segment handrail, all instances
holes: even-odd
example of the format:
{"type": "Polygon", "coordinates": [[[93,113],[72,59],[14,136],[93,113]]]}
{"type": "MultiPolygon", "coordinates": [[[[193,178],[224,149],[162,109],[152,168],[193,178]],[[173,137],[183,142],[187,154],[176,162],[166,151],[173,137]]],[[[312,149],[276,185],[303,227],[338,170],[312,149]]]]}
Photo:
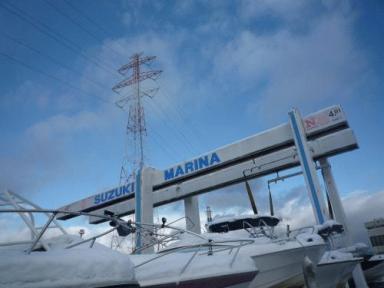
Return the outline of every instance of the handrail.
{"type": "MultiPolygon", "coordinates": [[[[59,214],[67,214],[79,216],[92,216],[101,218],[109,221],[113,220],[117,221],[117,226],[105,232],[99,234],[90,238],[80,241],[65,247],[67,249],[80,245],[84,243],[92,241],[91,248],[96,239],[114,231],[118,226],[122,226],[128,228],[133,224],[139,229],[146,230],[153,233],[153,228],[166,228],[178,231],[179,232],[171,236],[173,237],[179,233],[187,233],[204,240],[209,240],[203,236],[193,232],[169,225],[150,224],[146,223],[134,222],[127,223],[123,220],[107,215],[103,215],[85,212],[73,211],[62,210],[54,209],[33,209],[21,208],[19,209],[0,209],[0,213],[39,213],[50,214],[50,217],[46,224],[44,225],[42,230],[37,233],[36,238],[31,241],[33,245],[27,250],[29,254],[33,250],[36,245],[40,240],[52,221],[55,221],[55,217],[59,214]],[[152,229],[147,228],[151,227],[152,229]]],[[[154,243],[151,243],[150,246],[154,245],[158,242],[154,243]]],[[[5,246],[1,242],[0,245],[5,246]]]]}
{"type": "MultiPolygon", "coordinates": [[[[69,249],[83,244],[88,242],[93,241],[93,243],[96,239],[106,235],[112,232],[117,228],[115,227],[113,228],[108,230],[97,235],[73,244],[71,244],[65,247],[65,249],[69,249]]],[[[91,246],[93,246],[92,244],[91,246]]]]}
{"type": "MultiPolygon", "coordinates": [[[[236,242],[240,242],[240,245],[236,245],[226,248],[218,250],[221,251],[219,252],[231,249],[239,248],[239,249],[244,246],[250,244],[254,242],[253,240],[248,240],[242,239],[240,240],[225,240],[217,242],[203,243],[196,244],[178,247],[173,248],[157,254],[157,256],[147,260],[139,264],[135,265],[135,268],[137,268],[170,254],[178,252],[192,248],[197,248],[201,249],[201,247],[218,246],[222,246],[219,244],[225,243],[236,242]],[[243,242],[247,242],[244,245],[243,242]]],[[[202,255],[203,255],[207,253],[203,253],[202,255]]],[[[214,252],[218,252],[218,251],[214,251],[214,252]]]]}

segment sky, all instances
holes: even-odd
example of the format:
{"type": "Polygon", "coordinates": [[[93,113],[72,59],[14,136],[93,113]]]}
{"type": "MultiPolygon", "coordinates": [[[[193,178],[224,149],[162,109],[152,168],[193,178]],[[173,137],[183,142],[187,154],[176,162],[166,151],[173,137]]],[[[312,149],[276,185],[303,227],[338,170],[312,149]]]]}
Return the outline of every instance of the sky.
{"type": "MultiPolygon", "coordinates": [[[[12,189],[47,208],[56,208],[117,185],[125,149],[127,113],[114,104],[119,96],[110,89],[123,78],[116,70],[128,61],[131,55],[138,52],[158,57],[148,69],[160,69],[164,72],[157,81],[146,85],[160,88],[153,99],[144,98],[147,132],[145,143],[145,164],[161,169],[288,121],[288,111],[295,106],[305,115],[334,104],[341,104],[359,143],[359,149],[330,158],[339,191],[357,240],[365,241],[363,222],[376,217],[383,217],[384,193],[383,168],[384,120],[383,111],[384,41],[384,3],[380,1],[295,0],[291,1],[263,0],[247,1],[144,1],[2,0],[0,4],[0,130],[3,138],[0,144],[0,189],[12,189]]],[[[273,188],[279,213],[289,224],[302,225],[314,221],[303,179],[291,179],[273,188]]],[[[209,204],[216,214],[249,212],[249,205],[242,184],[200,196],[199,201],[202,210],[209,204]]],[[[266,177],[251,182],[260,210],[266,211],[266,177]]],[[[159,208],[157,214],[171,214],[175,218],[183,215],[182,202],[159,208]]]]}

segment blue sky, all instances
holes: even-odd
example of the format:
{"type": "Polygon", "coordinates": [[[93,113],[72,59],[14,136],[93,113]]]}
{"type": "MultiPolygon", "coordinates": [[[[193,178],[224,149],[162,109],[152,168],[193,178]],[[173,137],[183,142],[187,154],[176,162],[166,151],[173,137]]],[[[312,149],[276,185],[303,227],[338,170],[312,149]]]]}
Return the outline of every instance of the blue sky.
{"type": "MultiPolygon", "coordinates": [[[[384,63],[383,51],[384,3],[380,1],[275,1],[127,1],[53,0],[15,1],[5,0],[0,3],[0,70],[0,104],[2,140],[0,144],[0,188],[8,187],[28,196],[45,207],[54,208],[93,194],[117,184],[124,148],[126,114],[113,104],[117,97],[111,90],[112,86],[123,78],[115,71],[135,52],[158,56],[152,68],[164,70],[156,84],[161,88],[153,100],[145,100],[148,131],[145,147],[147,165],[163,168],[287,121],[287,111],[297,106],[304,115],[334,104],[341,104],[359,141],[360,149],[331,159],[340,192],[350,205],[360,203],[349,199],[365,199],[378,204],[376,211],[367,206],[355,211],[366,218],[381,216],[380,205],[384,205],[383,161],[384,89],[383,85],[384,63]]],[[[282,209],[292,197],[306,197],[302,179],[290,181],[287,193],[281,188],[282,209]]],[[[218,210],[226,206],[240,188],[234,187],[220,193],[225,196],[218,210]]],[[[221,197],[218,192],[201,197],[201,205],[211,204],[221,197]]],[[[266,190],[266,181],[255,181],[253,185],[262,200],[266,190]]],[[[246,207],[246,198],[239,205],[246,207]]]]}

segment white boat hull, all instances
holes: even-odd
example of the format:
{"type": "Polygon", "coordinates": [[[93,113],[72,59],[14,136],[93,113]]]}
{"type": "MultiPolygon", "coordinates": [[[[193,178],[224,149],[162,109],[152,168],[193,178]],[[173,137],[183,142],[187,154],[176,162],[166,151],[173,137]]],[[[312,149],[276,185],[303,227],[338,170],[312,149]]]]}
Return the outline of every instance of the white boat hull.
{"type": "Polygon", "coordinates": [[[141,287],[159,288],[168,287],[191,288],[212,288],[222,288],[226,287],[239,288],[248,287],[250,282],[254,279],[258,272],[257,268],[251,258],[240,251],[239,255],[235,255],[235,251],[226,250],[219,252],[215,252],[211,255],[207,255],[207,251],[198,251],[197,254],[194,250],[186,252],[177,252],[162,256],[161,254],[149,255],[131,255],[130,257],[137,267],[135,270],[136,277],[141,287]]]}
{"type": "Polygon", "coordinates": [[[311,261],[316,265],[323,254],[325,249],[324,245],[314,245],[312,246],[295,248],[262,255],[252,256],[259,271],[258,275],[255,278],[249,285],[250,288],[262,288],[273,287],[277,288],[294,287],[299,287],[304,285],[303,265],[304,257],[308,256],[311,261]]]}
{"type": "Polygon", "coordinates": [[[316,283],[318,288],[327,288],[344,287],[350,277],[352,277],[352,272],[356,266],[362,259],[356,258],[358,259],[347,260],[343,260],[332,262],[319,264],[316,268],[316,283]]]}
{"type": "Polygon", "coordinates": [[[380,282],[384,282],[384,256],[383,254],[379,254],[372,257],[366,262],[365,263],[368,267],[364,270],[364,274],[368,282],[373,282],[371,283],[380,282]]]}

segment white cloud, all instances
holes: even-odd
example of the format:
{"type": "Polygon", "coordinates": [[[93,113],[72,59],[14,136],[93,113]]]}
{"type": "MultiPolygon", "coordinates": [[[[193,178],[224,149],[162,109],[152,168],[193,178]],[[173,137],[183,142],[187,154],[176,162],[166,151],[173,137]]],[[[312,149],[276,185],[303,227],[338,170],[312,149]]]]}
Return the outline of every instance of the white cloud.
{"type": "MultiPolygon", "coordinates": [[[[383,218],[384,214],[382,210],[384,203],[384,191],[379,191],[375,193],[369,193],[365,191],[363,192],[353,192],[342,198],[343,205],[348,221],[348,225],[353,239],[357,242],[364,242],[369,243],[366,231],[364,225],[364,223],[375,218],[383,218]]],[[[303,205],[300,200],[300,197],[307,197],[306,193],[285,203],[278,211],[288,225],[289,223],[293,229],[309,225],[314,224],[315,220],[311,205],[303,205]]]]}
{"type": "MultiPolygon", "coordinates": [[[[370,193],[366,191],[357,191],[348,194],[347,196],[342,197],[342,202],[348,221],[348,226],[355,242],[369,242],[365,228],[364,223],[375,218],[384,218],[382,207],[384,207],[384,191],[379,191],[375,193],[370,193]]],[[[276,216],[283,218],[283,225],[289,224],[291,229],[295,229],[315,224],[315,217],[308,196],[307,192],[304,186],[299,186],[293,188],[285,193],[281,193],[273,196],[276,216]]],[[[222,191],[215,193],[210,193],[200,197],[201,221],[205,224],[205,205],[209,205],[213,211],[214,215],[226,215],[233,214],[235,215],[252,213],[248,199],[243,187],[237,185],[227,191],[222,191]]],[[[258,191],[259,184],[256,182],[254,193],[260,213],[269,213],[268,208],[268,198],[258,191]]]]}
{"type": "Polygon", "coordinates": [[[27,130],[27,137],[40,141],[41,139],[56,138],[62,136],[89,129],[97,124],[101,124],[100,120],[95,113],[87,111],[82,112],[72,116],[62,114],[56,115],[44,121],[35,124],[27,130]]]}
{"type": "Polygon", "coordinates": [[[240,2],[240,16],[241,16],[247,19],[252,18],[256,18],[262,16],[273,16],[280,17],[284,19],[297,18],[301,16],[299,12],[302,12],[303,8],[310,4],[311,1],[305,0],[284,1],[276,0],[260,0],[256,1],[248,0],[244,0],[240,2]]]}
{"type": "Polygon", "coordinates": [[[380,191],[376,193],[370,193],[366,191],[359,191],[361,192],[352,193],[343,199],[343,204],[348,218],[349,224],[350,229],[353,237],[359,241],[368,241],[367,235],[365,231],[364,223],[372,220],[375,218],[384,218],[384,214],[383,210],[384,204],[384,191],[380,191]]]}
{"type": "Polygon", "coordinates": [[[271,34],[259,35],[251,30],[243,31],[223,48],[215,60],[215,72],[218,78],[223,78],[223,83],[227,82],[231,84],[235,82],[240,83],[243,90],[256,91],[249,104],[249,112],[251,116],[259,115],[261,121],[272,121],[278,115],[283,115],[293,106],[305,107],[305,109],[313,109],[324,103],[345,100],[354,96],[354,90],[359,86],[359,82],[366,69],[364,56],[354,44],[352,32],[353,17],[345,17],[339,13],[329,13],[314,22],[306,33],[295,33],[285,28],[271,34]],[[263,87],[258,90],[254,88],[258,86],[263,87]]]}
{"type": "MultiPolygon", "coordinates": [[[[65,176],[72,173],[71,167],[76,167],[80,165],[81,159],[75,155],[71,155],[74,143],[82,139],[89,143],[87,145],[92,146],[91,137],[97,135],[104,135],[103,141],[107,141],[110,133],[114,133],[116,123],[123,123],[119,113],[116,113],[117,109],[112,106],[105,105],[100,107],[99,110],[89,111],[84,110],[76,113],[65,113],[58,114],[34,124],[25,130],[23,134],[19,136],[19,140],[7,154],[2,154],[0,157],[2,164],[0,167],[0,189],[4,189],[8,188],[16,191],[20,193],[31,193],[40,189],[45,185],[65,176]]],[[[81,149],[84,151],[90,151],[84,145],[81,149]]]]}
{"type": "Polygon", "coordinates": [[[32,81],[27,80],[18,87],[9,93],[0,97],[0,104],[4,107],[17,107],[21,110],[27,109],[29,110],[33,109],[42,110],[46,110],[50,108],[53,103],[55,98],[54,98],[50,89],[32,81]]]}

